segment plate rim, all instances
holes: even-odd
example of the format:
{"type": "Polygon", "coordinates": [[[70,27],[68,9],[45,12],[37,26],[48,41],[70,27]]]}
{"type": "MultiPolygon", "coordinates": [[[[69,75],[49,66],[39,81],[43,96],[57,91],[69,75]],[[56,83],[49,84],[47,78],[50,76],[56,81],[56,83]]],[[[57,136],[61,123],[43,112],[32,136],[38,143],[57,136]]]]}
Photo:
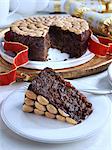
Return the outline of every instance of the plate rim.
{"type": "MultiPolygon", "coordinates": [[[[111,105],[109,104],[110,102],[111,104],[109,97],[107,96],[102,95],[104,96],[102,97],[105,97],[108,102],[108,103],[108,105],[107,103],[109,109],[108,110],[108,116],[109,117],[105,118],[105,122],[104,120],[103,123],[97,128],[85,135],[84,133],[83,137],[78,136],[80,137],[74,139],[73,137],[64,139],[59,140],[61,139],[52,139],[52,141],[48,139],[44,138],[41,138],[29,135],[23,132],[20,131],[22,130],[19,130],[12,125],[11,124],[6,118],[4,114],[4,106],[7,101],[9,96],[13,95],[13,93],[16,91],[13,92],[2,102],[1,111],[1,117],[6,126],[11,130],[18,135],[19,135],[27,139],[40,142],[45,143],[67,143],[75,141],[77,141],[89,138],[90,137],[95,134],[96,134],[96,132],[100,130],[104,125],[107,119],[108,120],[110,118],[111,114],[110,115],[111,105]]],[[[17,93],[19,91],[17,90],[16,90],[17,93]]],[[[57,129],[52,129],[55,130],[57,129]]],[[[70,128],[72,128],[71,126],[70,128]]],[[[57,130],[59,130],[58,128],[57,130]]]]}

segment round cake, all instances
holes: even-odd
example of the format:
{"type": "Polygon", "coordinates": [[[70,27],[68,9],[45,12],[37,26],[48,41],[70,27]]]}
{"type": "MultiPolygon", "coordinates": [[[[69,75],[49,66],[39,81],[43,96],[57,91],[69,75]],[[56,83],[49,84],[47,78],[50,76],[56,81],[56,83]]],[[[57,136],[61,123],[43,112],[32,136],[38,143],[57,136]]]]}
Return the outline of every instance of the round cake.
{"type": "Polygon", "coordinates": [[[5,34],[5,38],[7,41],[18,42],[28,46],[29,48],[28,54],[29,60],[40,61],[46,61],[47,59],[48,54],[48,50],[50,47],[59,49],[62,52],[68,53],[69,54],[71,58],[76,56],[76,58],[80,57],[87,51],[88,41],[89,38],[91,34],[88,23],[85,20],[69,16],[48,16],[44,17],[33,17],[27,18],[23,20],[18,21],[12,24],[9,31],[5,34]]]}

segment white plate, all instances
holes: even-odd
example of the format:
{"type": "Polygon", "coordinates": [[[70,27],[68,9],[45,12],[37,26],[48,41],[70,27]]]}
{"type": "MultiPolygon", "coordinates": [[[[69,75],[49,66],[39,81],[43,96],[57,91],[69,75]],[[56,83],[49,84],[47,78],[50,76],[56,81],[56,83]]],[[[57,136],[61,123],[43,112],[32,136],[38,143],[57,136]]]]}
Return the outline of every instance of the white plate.
{"type": "Polygon", "coordinates": [[[43,116],[39,116],[31,113],[24,113],[22,110],[22,106],[24,99],[24,90],[20,89],[8,96],[8,98],[3,102],[1,110],[1,115],[3,120],[7,126],[8,127],[13,131],[19,135],[29,139],[32,140],[47,143],[64,143],[81,140],[89,137],[98,132],[108,120],[109,119],[111,110],[110,109],[110,101],[108,97],[104,96],[99,96],[87,95],[88,99],[90,100],[93,105],[93,113],[84,121],[76,126],[67,124],[68,123],[58,121],[54,119],[49,119],[43,116]]]}
{"type": "Polygon", "coordinates": [[[110,84],[112,85],[112,62],[108,69],[108,75],[110,84]]]}
{"type": "MultiPolygon", "coordinates": [[[[95,55],[88,50],[87,51],[82,57],[78,58],[68,58],[69,56],[69,55],[65,53],[61,53],[59,50],[50,48],[48,54],[49,54],[48,58],[52,59],[51,60],[45,61],[29,61],[28,64],[27,64],[23,66],[24,68],[37,69],[45,69],[43,68],[47,67],[55,69],[60,69],[74,67],[85,63],[91,60],[95,55]],[[66,61],[63,60],[67,59],[66,61]]],[[[4,49],[3,48],[1,43],[0,49],[0,53],[3,58],[4,59],[8,62],[12,64],[13,62],[13,57],[12,57],[5,53],[4,49]]],[[[92,37],[96,40],[98,40],[93,34],[92,37]]]]}

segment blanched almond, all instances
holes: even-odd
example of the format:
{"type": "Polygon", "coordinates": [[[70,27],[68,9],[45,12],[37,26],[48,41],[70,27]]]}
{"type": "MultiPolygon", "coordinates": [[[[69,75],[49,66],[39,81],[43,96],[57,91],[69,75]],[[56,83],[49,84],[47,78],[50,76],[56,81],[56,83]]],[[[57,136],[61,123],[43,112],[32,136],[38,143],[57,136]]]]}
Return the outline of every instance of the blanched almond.
{"type": "Polygon", "coordinates": [[[46,106],[48,111],[53,114],[57,114],[58,111],[57,110],[52,104],[49,104],[46,106]]]}
{"type": "Polygon", "coordinates": [[[38,95],[37,99],[40,104],[44,105],[48,105],[49,103],[49,101],[44,97],[40,95],[38,95]]]}
{"type": "Polygon", "coordinates": [[[65,117],[68,117],[69,115],[59,108],[58,110],[61,115],[65,117]]]}
{"type": "Polygon", "coordinates": [[[77,123],[74,119],[67,117],[66,118],[66,122],[68,122],[68,123],[76,125],[77,123]]]}
{"type": "Polygon", "coordinates": [[[22,110],[25,112],[32,112],[33,111],[33,107],[29,106],[25,104],[24,103],[22,110]]]}
{"type": "Polygon", "coordinates": [[[34,113],[40,115],[44,115],[44,112],[37,109],[34,109],[34,113]]]}
{"type": "Polygon", "coordinates": [[[60,115],[56,115],[57,120],[65,122],[63,121],[65,121],[65,117],[64,117],[60,115]]]}
{"type": "Polygon", "coordinates": [[[55,117],[55,115],[50,113],[51,112],[45,112],[45,116],[49,118],[54,119],[55,117]]]}
{"type": "Polygon", "coordinates": [[[35,101],[35,107],[39,110],[45,112],[43,111],[47,111],[46,110],[45,106],[44,106],[39,103],[35,101]]]}
{"type": "Polygon", "coordinates": [[[26,97],[24,103],[25,101],[25,104],[29,106],[33,106],[34,104],[34,100],[32,100],[26,97]]]}
{"type": "Polygon", "coordinates": [[[29,90],[27,90],[25,94],[27,98],[28,97],[30,99],[36,100],[37,96],[35,93],[29,90]]]}

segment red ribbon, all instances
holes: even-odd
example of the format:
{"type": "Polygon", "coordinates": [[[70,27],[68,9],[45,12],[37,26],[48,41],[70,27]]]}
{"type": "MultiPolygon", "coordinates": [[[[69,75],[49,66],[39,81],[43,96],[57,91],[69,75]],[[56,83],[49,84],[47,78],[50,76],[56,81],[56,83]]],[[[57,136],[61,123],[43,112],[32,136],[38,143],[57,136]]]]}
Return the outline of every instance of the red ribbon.
{"type": "Polygon", "coordinates": [[[20,43],[14,42],[9,42],[5,41],[4,44],[4,49],[7,51],[12,50],[10,51],[17,52],[17,55],[14,57],[11,71],[10,71],[6,73],[1,73],[0,76],[0,86],[3,85],[8,85],[16,81],[17,76],[16,73],[17,68],[18,68],[23,65],[27,63],[28,61],[28,47],[20,43]]]}
{"type": "Polygon", "coordinates": [[[89,40],[88,49],[93,53],[96,55],[102,56],[111,55],[112,55],[112,40],[106,37],[98,36],[99,43],[94,40],[91,38],[89,40]]]}
{"type": "MultiPolygon", "coordinates": [[[[1,73],[0,76],[0,85],[7,85],[12,83],[16,81],[17,76],[16,72],[17,68],[18,68],[23,65],[27,63],[28,63],[28,47],[20,43],[16,42],[10,42],[6,41],[4,43],[4,48],[6,51],[10,51],[9,50],[17,53],[18,54],[14,57],[11,71],[10,71],[6,73],[1,73]]],[[[96,42],[95,40],[91,38],[89,39],[88,48],[90,51],[97,55],[103,56],[110,55],[112,54],[112,40],[108,38],[102,37],[98,37],[99,41],[100,42],[96,42]]],[[[8,40],[10,41],[10,37],[8,37],[8,40]]]]}

